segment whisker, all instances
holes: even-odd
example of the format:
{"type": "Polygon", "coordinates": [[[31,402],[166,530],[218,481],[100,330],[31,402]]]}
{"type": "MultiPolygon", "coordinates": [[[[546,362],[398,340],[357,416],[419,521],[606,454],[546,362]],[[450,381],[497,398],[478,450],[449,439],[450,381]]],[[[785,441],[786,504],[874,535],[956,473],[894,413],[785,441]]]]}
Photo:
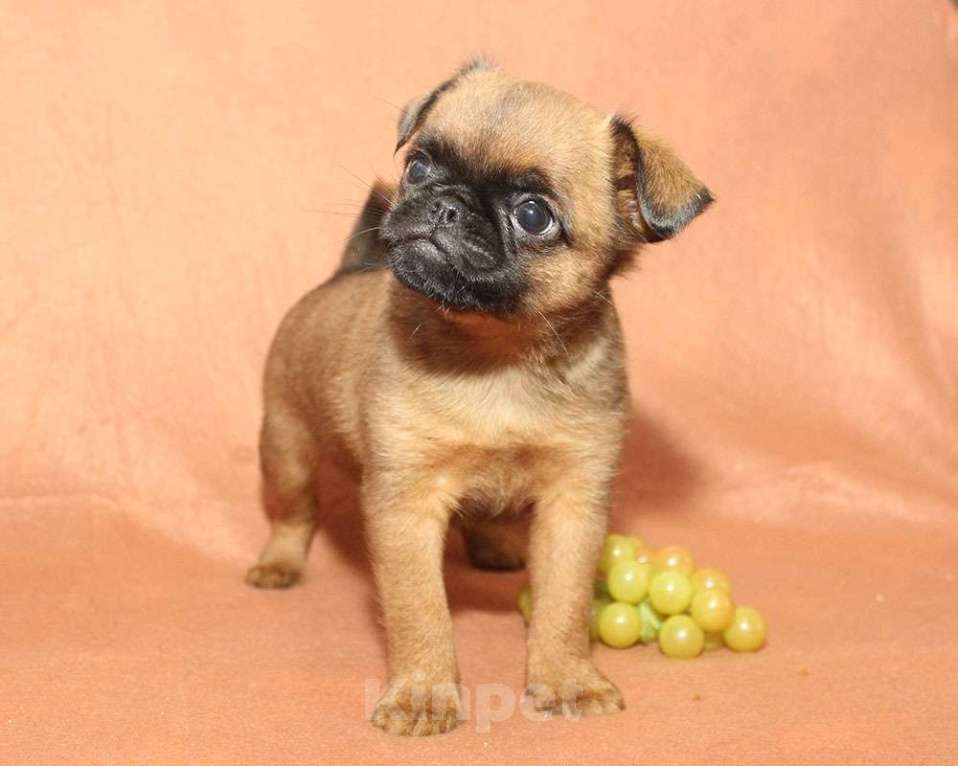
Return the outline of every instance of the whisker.
{"type": "Polygon", "coordinates": [[[360,209],[365,206],[366,202],[364,201],[357,201],[347,200],[345,201],[336,201],[328,202],[327,204],[335,206],[347,207],[360,209]]]}
{"type": "Polygon", "coordinates": [[[370,183],[351,171],[340,163],[336,164],[345,172],[361,184],[362,186],[370,191],[374,197],[378,198],[388,206],[392,207],[393,201],[375,189],[374,183],[370,183]]]}
{"type": "Polygon", "coordinates": [[[535,309],[536,313],[540,316],[552,332],[565,354],[568,354],[568,350],[559,334],[554,326],[542,311],[538,309],[535,309]]]}
{"type": "Polygon", "coordinates": [[[356,218],[356,213],[349,211],[327,210],[315,208],[305,208],[300,208],[305,212],[317,213],[321,214],[339,216],[343,217],[356,218]]]}
{"type": "Polygon", "coordinates": [[[614,303],[610,299],[603,295],[598,291],[593,291],[595,296],[606,303],[614,308],[614,303]]]}
{"type": "Polygon", "coordinates": [[[364,229],[359,231],[352,234],[347,238],[346,243],[350,242],[354,239],[366,234],[381,230],[382,226],[377,226],[364,229]]]}
{"type": "Polygon", "coordinates": [[[370,97],[385,103],[398,111],[401,111],[403,107],[398,105],[387,99],[383,97],[374,95],[370,97]]]}

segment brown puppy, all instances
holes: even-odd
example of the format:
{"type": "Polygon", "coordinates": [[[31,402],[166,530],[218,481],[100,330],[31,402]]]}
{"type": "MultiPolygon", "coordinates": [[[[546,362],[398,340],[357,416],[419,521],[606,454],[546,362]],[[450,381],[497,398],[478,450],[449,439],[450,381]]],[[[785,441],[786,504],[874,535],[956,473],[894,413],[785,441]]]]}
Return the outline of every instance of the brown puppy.
{"type": "Polygon", "coordinates": [[[260,458],[272,535],[246,581],[260,587],[288,587],[299,580],[317,516],[314,476],[317,461],[331,455],[343,456],[356,471],[388,639],[390,683],[373,716],[373,724],[397,734],[431,734],[450,730],[459,719],[458,671],[442,573],[443,544],[451,521],[463,530],[473,562],[491,568],[516,568],[528,558],[512,531],[530,521],[528,556],[534,602],[528,637],[527,689],[537,709],[583,713],[611,712],[623,707],[621,695],[590,661],[587,620],[594,572],[606,524],[629,403],[620,329],[608,280],[627,266],[638,244],[672,237],[712,201],[708,191],[665,146],[543,84],[518,81],[484,63],[475,63],[406,108],[400,119],[398,148],[410,143],[404,176],[397,189],[374,188],[337,275],[305,296],[282,321],[267,362],[260,458]]]}

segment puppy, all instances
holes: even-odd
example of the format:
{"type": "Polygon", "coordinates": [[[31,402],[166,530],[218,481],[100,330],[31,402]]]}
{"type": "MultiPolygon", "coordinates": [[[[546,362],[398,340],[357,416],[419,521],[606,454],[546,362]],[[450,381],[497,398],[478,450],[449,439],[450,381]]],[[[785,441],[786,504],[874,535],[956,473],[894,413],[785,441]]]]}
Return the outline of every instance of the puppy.
{"type": "Polygon", "coordinates": [[[516,80],[485,62],[472,63],[404,109],[399,120],[397,150],[408,146],[404,175],[396,188],[374,187],[336,275],[304,297],[284,318],[272,345],[265,371],[265,410],[260,439],[261,468],[271,536],[246,581],[261,588],[287,587],[299,581],[318,513],[313,473],[319,460],[336,455],[355,470],[387,635],[390,681],[371,721],[391,733],[422,735],[449,731],[460,719],[459,675],[442,573],[443,545],[451,523],[462,529],[473,562],[492,569],[530,565],[533,607],[527,645],[527,693],[537,710],[585,714],[621,710],[621,694],[590,661],[588,621],[592,585],[620,455],[629,402],[621,331],[608,282],[628,266],[638,245],[671,238],[712,201],[709,192],[666,146],[546,85],[516,80]],[[518,546],[515,531],[528,523],[528,550],[518,546]]]}

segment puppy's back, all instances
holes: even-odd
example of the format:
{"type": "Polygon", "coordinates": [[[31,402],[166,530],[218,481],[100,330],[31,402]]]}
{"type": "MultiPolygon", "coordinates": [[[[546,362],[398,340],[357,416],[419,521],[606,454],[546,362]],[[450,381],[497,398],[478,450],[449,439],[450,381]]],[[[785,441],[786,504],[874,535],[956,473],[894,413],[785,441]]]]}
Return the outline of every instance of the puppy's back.
{"type": "Polygon", "coordinates": [[[356,460],[362,452],[362,405],[373,358],[379,345],[375,336],[385,328],[383,319],[388,298],[390,272],[380,269],[337,273],[334,277],[303,296],[284,317],[271,346],[264,375],[264,392],[267,412],[283,413],[304,423],[320,443],[334,442],[356,460]]]}

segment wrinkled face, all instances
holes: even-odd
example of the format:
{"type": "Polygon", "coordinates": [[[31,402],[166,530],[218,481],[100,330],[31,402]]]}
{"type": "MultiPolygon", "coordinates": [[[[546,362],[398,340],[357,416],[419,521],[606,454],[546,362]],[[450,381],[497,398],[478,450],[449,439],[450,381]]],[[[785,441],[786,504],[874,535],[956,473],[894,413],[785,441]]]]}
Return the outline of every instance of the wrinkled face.
{"type": "Polygon", "coordinates": [[[672,238],[713,201],[709,191],[665,144],[631,127],[626,120],[599,113],[570,96],[538,83],[523,82],[477,61],[401,112],[398,147],[409,145],[396,203],[382,218],[380,235],[391,267],[400,283],[452,310],[503,315],[530,315],[572,311],[585,303],[608,299],[602,294],[610,277],[624,266],[637,245],[672,238]]]}
{"type": "Polygon", "coordinates": [[[383,219],[381,232],[393,271],[401,283],[453,310],[499,314],[542,312],[568,308],[594,293],[614,268],[617,225],[612,154],[613,141],[608,120],[568,96],[541,85],[515,81],[496,71],[479,71],[463,75],[424,107],[408,150],[396,203],[383,219]]]}
{"type": "Polygon", "coordinates": [[[383,232],[388,242],[391,267],[405,285],[457,310],[501,313],[515,310],[526,287],[526,273],[532,261],[552,255],[569,244],[568,215],[543,172],[531,168],[524,172],[510,172],[502,168],[482,174],[441,137],[433,136],[419,140],[409,155],[401,187],[400,203],[385,218],[383,232]]]}

